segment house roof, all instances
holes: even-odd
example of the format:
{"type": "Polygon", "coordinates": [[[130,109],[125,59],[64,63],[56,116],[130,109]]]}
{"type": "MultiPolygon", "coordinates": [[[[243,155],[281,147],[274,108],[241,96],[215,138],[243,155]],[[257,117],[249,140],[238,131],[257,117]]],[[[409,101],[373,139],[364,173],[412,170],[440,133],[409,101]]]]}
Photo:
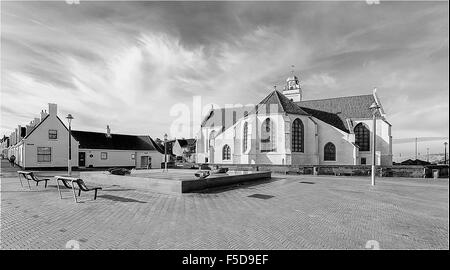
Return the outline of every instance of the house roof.
{"type": "Polygon", "coordinates": [[[353,96],[314,100],[301,101],[294,103],[312,116],[346,132],[348,132],[353,129],[347,119],[362,119],[372,118],[372,114],[370,107],[375,101],[374,95],[371,94],[367,95],[353,96]]]}
{"type": "Polygon", "coordinates": [[[105,133],[94,132],[84,131],[77,131],[73,130],[72,133],[73,137],[80,143],[79,148],[88,149],[100,149],[123,150],[152,150],[161,151],[156,147],[156,143],[148,136],[131,135],[115,134],[111,134],[111,137],[107,137],[105,133]]]}
{"type": "Polygon", "coordinates": [[[49,118],[50,115],[48,115],[50,114],[46,115],[44,119],[43,119],[35,126],[33,128],[24,138],[25,139],[29,137],[34,131],[35,130],[48,118],[49,118]]]}
{"type": "Polygon", "coordinates": [[[194,139],[177,139],[178,143],[179,143],[180,147],[185,147],[195,144],[196,140],[194,139]]]}

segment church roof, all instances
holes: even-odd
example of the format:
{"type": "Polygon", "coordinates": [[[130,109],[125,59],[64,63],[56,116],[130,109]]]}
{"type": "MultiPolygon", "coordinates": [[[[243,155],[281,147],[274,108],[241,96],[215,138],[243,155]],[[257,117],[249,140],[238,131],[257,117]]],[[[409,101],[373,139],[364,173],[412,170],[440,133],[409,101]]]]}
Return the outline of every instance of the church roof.
{"type": "Polygon", "coordinates": [[[265,98],[257,105],[256,110],[257,112],[268,113],[274,113],[270,110],[273,105],[276,105],[278,114],[279,113],[285,113],[301,115],[309,115],[308,113],[303,110],[292,101],[290,100],[285,96],[281,93],[276,90],[271,93],[265,98]],[[260,111],[260,109],[265,107],[266,112],[260,111]]]}
{"type": "Polygon", "coordinates": [[[154,141],[148,136],[129,135],[117,134],[111,134],[111,137],[107,137],[105,133],[94,132],[84,131],[79,131],[73,130],[71,132],[73,136],[79,143],[79,149],[99,149],[122,150],[154,150],[161,151],[156,146],[154,141]]]}
{"type": "Polygon", "coordinates": [[[314,100],[310,100],[295,102],[297,105],[312,116],[346,132],[349,132],[352,128],[347,121],[347,119],[362,119],[372,118],[372,113],[369,107],[375,102],[375,97],[371,94],[367,95],[353,96],[314,100]]]}
{"type": "Polygon", "coordinates": [[[353,128],[351,120],[360,119],[368,119],[372,118],[372,113],[369,107],[373,102],[377,102],[373,94],[333,98],[316,100],[310,100],[295,102],[290,100],[280,92],[275,90],[263,99],[256,107],[250,106],[235,108],[228,108],[214,109],[205,118],[202,123],[202,126],[222,126],[224,131],[233,125],[233,112],[236,112],[236,122],[244,116],[243,112],[246,111],[250,114],[255,112],[264,113],[264,105],[266,110],[270,110],[270,105],[273,104],[277,105],[278,113],[283,112],[292,114],[312,116],[349,134],[353,128]]]}

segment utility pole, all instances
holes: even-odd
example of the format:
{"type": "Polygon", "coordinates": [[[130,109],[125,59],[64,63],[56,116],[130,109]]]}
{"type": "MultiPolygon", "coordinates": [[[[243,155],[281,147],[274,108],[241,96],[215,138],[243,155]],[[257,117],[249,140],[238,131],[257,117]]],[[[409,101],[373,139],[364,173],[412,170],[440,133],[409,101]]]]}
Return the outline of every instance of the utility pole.
{"type": "Polygon", "coordinates": [[[415,139],[415,158],[417,161],[418,156],[417,155],[417,136],[415,139]]]}

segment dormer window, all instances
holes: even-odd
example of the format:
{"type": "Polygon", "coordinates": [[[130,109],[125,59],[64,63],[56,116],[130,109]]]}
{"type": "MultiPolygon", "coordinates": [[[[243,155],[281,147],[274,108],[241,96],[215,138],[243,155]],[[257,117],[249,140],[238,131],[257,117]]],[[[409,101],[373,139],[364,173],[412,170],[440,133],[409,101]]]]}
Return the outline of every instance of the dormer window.
{"type": "Polygon", "coordinates": [[[50,129],[48,133],[48,137],[50,140],[54,140],[57,139],[57,130],[50,129]]]}

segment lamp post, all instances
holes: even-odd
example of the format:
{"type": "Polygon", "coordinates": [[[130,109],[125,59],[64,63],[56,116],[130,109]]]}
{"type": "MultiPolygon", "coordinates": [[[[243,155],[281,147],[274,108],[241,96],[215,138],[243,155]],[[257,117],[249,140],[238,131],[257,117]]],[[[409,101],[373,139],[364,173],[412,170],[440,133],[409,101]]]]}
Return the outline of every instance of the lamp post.
{"type": "Polygon", "coordinates": [[[166,133],[164,136],[164,144],[165,160],[165,169],[166,173],[168,171],[167,168],[167,140],[168,136],[166,133]]]}
{"type": "Polygon", "coordinates": [[[71,121],[74,119],[72,115],[70,114],[68,114],[66,118],[68,119],[69,128],[69,132],[68,149],[68,176],[71,176],[71,121]]]}
{"type": "Polygon", "coordinates": [[[447,163],[447,144],[449,143],[445,142],[444,143],[444,165],[448,164],[447,163]]]}
{"type": "Polygon", "coordinates": [[[370,107],[371,110],[373,115],[373,128],[372,149],[372,158],[371,177],[371,183],[373,187],[375,185],[376,165],[376,116],[377,112],[380,107],[377,103],[374,102],[370,107]]]}

